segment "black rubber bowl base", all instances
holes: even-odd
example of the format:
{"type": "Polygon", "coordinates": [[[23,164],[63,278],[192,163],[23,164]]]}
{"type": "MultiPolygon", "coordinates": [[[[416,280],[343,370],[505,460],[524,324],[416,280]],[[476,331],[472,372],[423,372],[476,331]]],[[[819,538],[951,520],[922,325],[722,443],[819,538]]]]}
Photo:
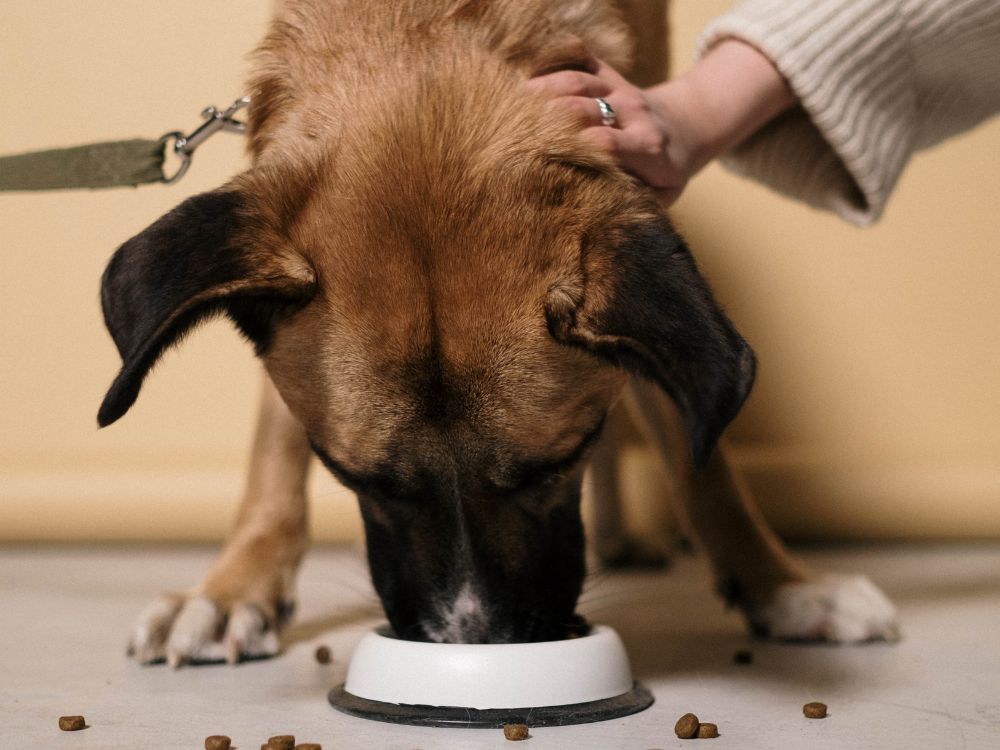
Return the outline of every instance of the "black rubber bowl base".
{"type": "Polygon", "coordinates": [[[621,695],[606,699],[577,704],[528,708],[492,709],[481,709],[388,703],[361,698],[345,691],[342,684],[329,692],[329,701],[334,708],[349,715],[366,719],[401,724],[438,727],[477,728],[500,728],[507,724],[526,724],[530,727],[562,726],[603,721],[638,713],[652,705],[654,699],[650,691],[635,682],[631,691],[621,695]]]}

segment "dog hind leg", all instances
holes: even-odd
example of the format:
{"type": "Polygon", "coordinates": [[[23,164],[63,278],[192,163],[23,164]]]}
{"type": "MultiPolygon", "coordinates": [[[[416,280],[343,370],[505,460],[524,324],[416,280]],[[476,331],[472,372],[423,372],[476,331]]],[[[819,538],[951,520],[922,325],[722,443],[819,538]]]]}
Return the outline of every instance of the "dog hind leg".
{"type": "Polygon", "coordinates": [[[595,554],[602,565],[607,568],[636,567],[640,568],[663,567],[669,563],[670,557],[665,538],[663,544],[657,544],[655,540],[638,537],[627,530],[624,518],[624,510],[619,483],[619,465],[620,449],[625,441],[621,421],[627,418],[621,405],[612,408],[602,435],[592,450],[588,470],[587,481],[592,511],[592,525],[588,535],[595,554]]]}
{"type": "Polygon", "coordinates": [[[166,660],[174,667],[186,662],[238,661],[244,658],[258,658],[275,655],[279,650],[278,631],[292,613],[294,579],[308,543],[307,513],[305,487],[311,451],[304,430],[288,409],[265,374],[258,424],[253,445],[249,475],[243,500],[226,545],[201,584],[189,593],[161,595],[140,616],[131,636],[130,653],[142,663],[166,660]]]}

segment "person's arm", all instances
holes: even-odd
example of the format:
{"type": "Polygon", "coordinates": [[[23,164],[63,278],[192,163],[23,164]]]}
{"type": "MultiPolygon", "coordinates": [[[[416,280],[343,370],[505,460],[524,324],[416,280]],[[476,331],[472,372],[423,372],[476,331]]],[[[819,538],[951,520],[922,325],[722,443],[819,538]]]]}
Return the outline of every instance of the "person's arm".
{"type": "Polygon", "coordinates": [[[724,165],[799,200],[830,210],[858,225],[870,225],[880,218],[905,166],[915,152],[970,128],[1000,110],[1000,3],[995,0],[745,0],[707,26],[698,44],[699,54],[711,56],[716,46],[734,37],[748,41],[769,57],[788,82],[800,104],[749,138],[724,157],[724,165]]]}
{"type": "Polygon", "coordinates": [[[604,65],[592,76],[577,74],[585,85],[573,89],[570,78],[536,78],[532,85],[578,113],[589,137],[616,155],[624,167],[674,199],[705,161],[721,153],[724,165],[801,201],[832,211],[860,226],[877,222],[909,158],[917,151],[974,126],[1000,111],[1000,2],[991,0],[745,0],[710,24],[699,41],[699,60],[683,78],[641,92],[604,65]],[[618,129],[603,127],[594,97],[605,97],[620,113],[618,129]]]}
{"type": "Polygon", "coordinates": [[[689,177],[713,159],[741,143],[767,123],[798,102],[789,86],[770,60],[754,47],[735,39],[728,39],[713,47],[694,67],[681,77],[646,90],[644,94],[653,115],[683,148],[685,171],[689,177]]]}

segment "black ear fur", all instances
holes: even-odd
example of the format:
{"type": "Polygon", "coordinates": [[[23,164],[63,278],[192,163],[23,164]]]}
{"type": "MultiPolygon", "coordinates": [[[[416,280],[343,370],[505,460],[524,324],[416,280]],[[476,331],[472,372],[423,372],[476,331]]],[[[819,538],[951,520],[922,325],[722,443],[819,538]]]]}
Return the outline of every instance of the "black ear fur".
{"type": "Polygon", "coordinates": [[[695,466],[703,468],[724,428],[735,416],[750,392],[755,374],[755,355],[716,303],[682,239],[659,211],[623,227],[605,227],[601,237],[584,238],[580,273],[551,287],[545,309],[550,332],[558,341],[582,347],[625,368],[654,380],[674,399],[683,413],[695,466]]]}
{"type": "Polygon", "coordinates": [[[274,303],[285,306],[306,300],[315,286],[315,275],[304,260],[253,249],[250,239],[254,231],[244,195],[236,189],[221,189],[188,199],[120,247],[112,257],[102,277],[101,298],[105,321],[124,363],[99,409],[98,424],[103,427],[119,419],[134,403],[146,374],[164,350],[199,322],[216,313],[229,313],[250,336],[256,333],[248,311],[274,303]]]}

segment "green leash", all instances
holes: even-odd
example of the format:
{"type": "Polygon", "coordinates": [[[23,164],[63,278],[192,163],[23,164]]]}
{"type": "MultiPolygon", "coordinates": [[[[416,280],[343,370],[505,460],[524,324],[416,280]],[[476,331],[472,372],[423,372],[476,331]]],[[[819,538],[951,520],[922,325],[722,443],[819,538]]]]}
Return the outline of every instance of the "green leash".
{"type": "Polygon", "coordinates": [[[178,131],[168,133],[156,140],[140,139],[107,142],[0,157],[0,191],[29,191],[136,186],[156,182],[170,184],[180,179],[188,170],[195,149],[218,131],[244,133],[247,123],[235,119],[235,113],[249,105],[250,97],[242,97],[223,112],[211,106],[201,112],[205,121],[187,137],[178,131]],[[168,148],[172,141],[170,149],[180,162],[176,170],[170,177],[163,171],[168,148]]]}

